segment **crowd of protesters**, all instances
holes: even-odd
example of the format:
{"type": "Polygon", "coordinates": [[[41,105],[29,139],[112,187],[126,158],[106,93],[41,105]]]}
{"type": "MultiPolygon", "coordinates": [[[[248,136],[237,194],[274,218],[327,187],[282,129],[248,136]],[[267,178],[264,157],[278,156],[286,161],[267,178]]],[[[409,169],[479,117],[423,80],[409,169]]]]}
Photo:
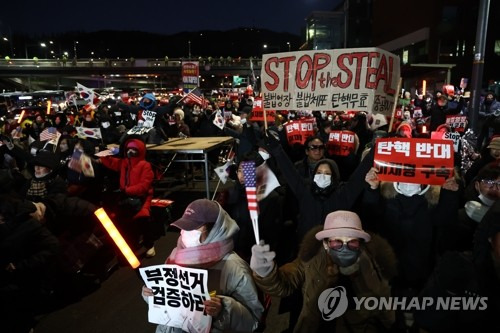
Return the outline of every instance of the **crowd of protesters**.
{"type": "MultiPolygon", "coordinates": [[[[375,139],[381,137],[427,138],[433,130],[455,131],[446,122],[447,114],[468,118],[468,98],[437,92],[432,96],[403,96],[400,111],[392,121],[361,112],[288,111],[278,114],[268,128],[252,117],[253,90],[249,89],[236,100],[216,94],[203,99],[203,103],[187,103],[179,95],[160,100],[152,92],[140,97],[137,102],[106,99],[87,109],[61,111],[54,114],[25,114],[23,120],[8,112],[2,115],[0,158],[0,288],[2,308],[2,326],[13,332],[29,332],[43,303],[45,311],[63,304],[75,284],[92,289],[108,274],[114,262],[124,261],[92,213],[104,206],[133,250],[144,249],[144,256],[155,256],[155,241],[163,235],[165,225],[151,217],[151,202],[158,173],[154,166],[158,157],[147,151],[146,144],[161,144],[175,137],[233,136],[236,140],[236,155],[229,186],[217,198],[217,203],[206,200],[192,203],[205,215],[194,224],[185,216],[173,224],[182,230],[178,245],[166,262],[183,264],[183,254],[191,247],[199,254],[210,248],[215,254],[208,262],[194,258],[194,267],[235,269],[238,277],[230,276],[231,285],[221,288],[221,295],[206,303],[207,313],[214,317],[213,331],[254,331],[265,326],[264,294],[291,300],[281,302],[281,310],[290,312],[290,332],[337,330],[341,332],[402,332],[424,330],[435,332],[499,327],[495,316],[500,309],[500,104],[493,93],[488,92],[480,105],[478,133],[462,145],[460,153],[455,154],[455,172],[442,186],[379,181],[373,154],[375,139]],[[357,311],[350,300],[345,316],[330,322],[324,320],[317,302],[322,290],[342,285],[351,297],[407,297],[468,296],[488,297],[485,311],[357,311]],[[261,243],[256,245],[249,213],[242,167],[246,161],[253,161],[257,167],[265,164],[276,175],[279,185],[258,202],[261,243]],[[314,133],[301,144],[288,144],[285,123],[302,117],[315,118],[314,133]],[[354,133],[355,148],[343,157],[328,150],[329,132],[346,129],[354,133]],[[79,131],[79,127],[99,130],[100,136],[79,131]],[[225,117],[225,126],[218,126],[216,117],[225,117]]],[[[218,152],[210,153],[211,173],[220,162],[218,152]]],[[[152,295],[151,289],[143,288],[144,298],[152,295]]],[[[159,325],[160,332],[175,331],[159,325]]],[[[470,136],[465,125],[463,137],[470,136]]]]}

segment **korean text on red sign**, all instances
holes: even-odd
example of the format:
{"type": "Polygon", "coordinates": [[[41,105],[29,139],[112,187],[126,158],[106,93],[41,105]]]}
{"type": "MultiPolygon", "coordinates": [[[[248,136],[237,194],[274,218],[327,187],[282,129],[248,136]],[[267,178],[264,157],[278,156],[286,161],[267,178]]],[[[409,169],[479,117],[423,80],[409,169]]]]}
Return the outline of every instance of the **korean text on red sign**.
{"type": "Polygon", "coordinates": [[[356,144],[355,139],[355,133],[351,131],[331,131],[329,134],[329,139],[327,145],[328,150],[331,155],[343,156],[347,156],[351,153],[354,152],[356,144]]]}
{"type": "Polygon", "coordinates": [[[376,140],[374,164],[379,170],[378,177],[381,181],[401,182],[423,184],[438,185],[442,185],[447,179],[453,175],[454,157],[453,141],[447,140],[437,140],[414,138],[386,138],[376,140]]]}
{"type": "Polygon", "coordinates": [[[315,118],[305,118],[294,121],[290,121],[285,124],[285,127],[287,138],[289,145],[299,144],[303,145],[308,137],[314,135],[314,130],[315,118]]]}
{"type": "Polygon", "coordinates": [[[466,116],[456,115],[447,115],[446,118],[446,124],[450,126],[450,128],[454,128],[456,132],[464,133],[467,123],[467,118],[466,116]]]}

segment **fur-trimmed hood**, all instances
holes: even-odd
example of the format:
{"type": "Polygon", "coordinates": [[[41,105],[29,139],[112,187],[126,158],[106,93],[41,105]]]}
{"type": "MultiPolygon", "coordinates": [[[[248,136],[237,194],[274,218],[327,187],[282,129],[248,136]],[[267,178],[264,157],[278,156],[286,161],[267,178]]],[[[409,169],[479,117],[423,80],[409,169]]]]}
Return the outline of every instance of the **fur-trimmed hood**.
{"type": "MultiPolygon", "coordinates": [[[[424,195],[428,203],[428,206],[434,206],[438,204],[441,190],[441,186],[435,185],[431,185],[428,191],[424,195]]],[[[392,199],[396,197],[399,193],[395,190],[393,182],[382,181],[380,184],[380,192],[383,198],[388,199],[392,199]]]]}
{"type": "MultiPolygon", "coordinates": [[[[377,234],[369,232],[371,239],[369,242],[363,244],[362,251],[365,251],[377,264],[383,276],[389,281],[397,275],[397,261],[396,256],[390,244],[383,238],[377,234]]],[[[322,225],[313,228],[305,235],[299,249],[298,258],[304,262],[308,262],[321,253],[324,249],[321,241],[319,241],[315,238],[315,234],[323,229],[322,225]]]]}

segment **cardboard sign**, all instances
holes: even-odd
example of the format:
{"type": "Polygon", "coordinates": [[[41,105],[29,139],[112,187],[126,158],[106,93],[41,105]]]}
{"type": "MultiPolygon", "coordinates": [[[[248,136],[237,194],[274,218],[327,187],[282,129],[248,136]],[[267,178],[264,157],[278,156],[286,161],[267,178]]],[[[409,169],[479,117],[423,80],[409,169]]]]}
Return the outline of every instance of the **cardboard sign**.
{"type": "Polygon", "coordinates": [[[208,276],[208,270],[183,267],[176,265],[168,265],[164,264],[141,268],[139,269],[141,276],[147,287],[153,290],[154,296],[148,298],[149,309],[148,314],[148,322],[180,328],[187,332],[199,332],[208,333],[210,330],[212,317],[203,313],[204,307],[203,302],[210,298],[207,286],[208,276]]]}
{"type": "Polygon", "coordinates": [[[446,115],[446,124],[450,126],[450,128],[455,129],[456,132],[464,133],[467,123],[467,117],[465,116],[450,115],[446,115]]]}
{"type": "Polygon", "coordinates": [[[461,136],[460,133],[456,132],[439,132],[433,131],[435,132],[431,132],[431,139],[436,140],[449,140],[453,141],[454,152],[457,153],[459,150],[461,140],[461,136]]]}
{"type": "Polygon", "coordinates": [[[331,131],[329,134],[329,139],[327,143],[327,147],[328,151],[331,155],[343,156],[347,156],[352,153],[355,149],[355,133],[351,131],[331,131]]]}
{"type": "Polygon", "coordinates": [[[289,145],[299,144],[303,145],[308,137],[314,135],[314,130],[315,118],[304,118],[306,119],[301,119],[294,121],[289,121],[284,125],[286,130],[287,138],[289,145]]]}
{"type": "Polygon", "coordinates": [[[143,110],[141,116],[144,121],[145,122],[141,125],[144,127],[153,127],[157,113],[155,111],[143,110]]]}
{"type": "Polygon", "coordinates": [[[318,110],[352,110],[380,113],[390,115],[397,95],[397,87],[400,75],[400,61],[398,56],[381,49],[373,48],[318,50],[264,54],[262,63],[261,76],[264,109],[287,110],[313,109],[318,110]]]}
{"type": "Polygon", "coordinates": [[[378,176],[379,180],[385,181],[437,185],[442,185],[447,179],[453,175],[454,158],[453,149],[453,143],[449,140],[438,140],[415,138],[382,138],[376,140],[374,164],[379,170],[378,176]]]}

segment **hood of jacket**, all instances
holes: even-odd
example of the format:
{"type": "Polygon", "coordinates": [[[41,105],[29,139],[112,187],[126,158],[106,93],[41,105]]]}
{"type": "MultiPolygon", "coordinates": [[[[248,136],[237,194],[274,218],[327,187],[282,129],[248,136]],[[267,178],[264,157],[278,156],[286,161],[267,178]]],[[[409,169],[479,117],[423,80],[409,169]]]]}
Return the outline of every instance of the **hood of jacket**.
{"type": "Polygon", "coordinates": [[[134,145],[132,146],[137,149],[139,153],[138,156],[131,158],[133,159],[140,160],[144,160],[146,157],[146,148],[145,143],[141,140],[137,138],[129,138],[124,141],[120,146],[120,154],[123,158],[127,158],[127,148],[130,144],[134,145]]]}

